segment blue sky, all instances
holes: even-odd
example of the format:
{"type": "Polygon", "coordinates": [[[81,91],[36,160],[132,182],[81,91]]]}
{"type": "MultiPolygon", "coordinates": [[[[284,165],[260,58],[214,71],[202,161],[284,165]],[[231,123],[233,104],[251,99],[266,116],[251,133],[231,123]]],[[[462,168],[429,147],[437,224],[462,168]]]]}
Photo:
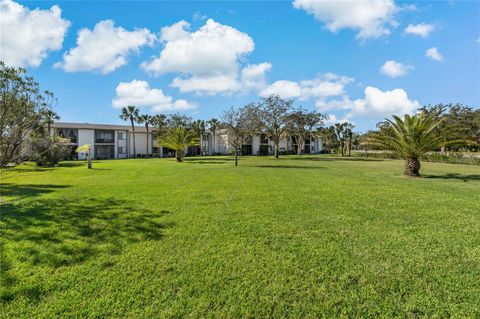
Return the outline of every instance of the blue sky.
{"type": "Polygon", "coordinates": [[[347,120],[355,124],[358,131],[370,130],[387,115],[414,111],[419,105],[457,102],[478,108],[480,103],[480,3],[476,1],[395,2],[391,0],[339,1],[321,1],[299,0],[292,1],[196,2],[128,2],[124,1],[84,2],[17,2],[1,0],[1,59],[12,65],[24,66],[44,88],[53,91],[59,100],[56,110],[64,121],[100,123],[120,123],[119,106],[132,103],[139,105],[144,113],[169,113],[178,111],[201,119],[218,118],[224,109],[257,100],[263,95],[276,93],[295,100],[295,104],[331,115],[331,122],[347,120]]]}

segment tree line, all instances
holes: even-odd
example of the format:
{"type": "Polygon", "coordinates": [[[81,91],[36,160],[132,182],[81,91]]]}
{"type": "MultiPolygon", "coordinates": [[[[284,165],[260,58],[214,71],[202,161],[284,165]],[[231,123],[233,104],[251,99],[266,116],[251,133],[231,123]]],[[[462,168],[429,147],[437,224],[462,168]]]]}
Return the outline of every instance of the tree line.
{"type": "MultiPolygon", "coordinates": [[[[120,118],[130,123],[132,128],[132,139],[134,157],[136,155],[135,124],[144,124],[148,134],[150,128],[155,127],[155,137],[160,145],[174,150],[177,161],[181,162],[184,155],[184,150],[190,146],[198,146],[201,155],[205,154],[204,146],[208,128],[212,134],[212,144],[216,145],[215,137],[217,129],[227,129],[228,144],[232,147],[236,165],[238,165],[238,154],[241,146],[258,134],[265,134],[273,143],[275,157],[278,158],[280,154],[280,141],[287,136],[293,136],[297,144],[297,154],[303,154],[305,146],[305,140],[313,136],[317,136],[320,129],[324,124],[327,116],[315,111],[309,111],[301,107],[294,108],[292,100],[284,99],[275,94],[261,99],[259,103],[251,103],[239,108],[231,108],[223,112],[220,120],[214,118],[208,121],[200,120],[194,120],[190,117],[179,114],[140,115],[139,109],[132,105],[122,108],[120,118]]],[[[147,136],[147,150],[149,144],[147,136]]]]}
{"type": "MultiPolygon", "coordinates": [[[[480,147],[480,110],[460,104],[443,104],[423,106],[415,115],[394,116],[377,124],[377,129],[363,134],[354,132],[354,125],[348,122],[325,126],[328,116],[316,111],[309,111],[300,106],[294,106],[293,100],[283,99],[277,95],[272,95],[238,108],[233,107],[224,111],[220,119],[202,120],[194,120],[190,117],[182,114],[157,115],[141,114],[139,109],[132,105],[122,108],[120,118],[130,123],[132,130],[134,156],[137,156],[135,134],[136,124],[144,124],[147,134],[146,148],[148,157],[149,133],[156,132],[153,136],[158,145],[174,150],[177,161],[182,162],[184,155],[184,150],[190,146],[197,146],[201,155],[205,155],[204,147],[208,129],[212,134],[212,143],[216,145],[216,133],[218,129],[227,129],[228,143],[233,149],[236,166],[240,148],[258,134],[264,135],[271,141],[275,158],[279,158],[281,140],[288,137],[295,140],[297,154],[303,154],[305,147],[305,140],[312,137],[322,137],[324,151],[328,153],[337,152],[343,156],[350,156],[353,149],[373,149],[388,150],[405,159],[405,175],[420,176],[420,158],[433,151],[478,151],[480,147]]],[[[50,133],[50,126],[60,118],[52,109],[58,104],[52,92],[40,90],[40,85],[22,68],[8,67],[0,61],[0,168],[26,160],[26,154],[39,165],[54,165],[62,159],[67,151],[68,140],[50,133]]]]}

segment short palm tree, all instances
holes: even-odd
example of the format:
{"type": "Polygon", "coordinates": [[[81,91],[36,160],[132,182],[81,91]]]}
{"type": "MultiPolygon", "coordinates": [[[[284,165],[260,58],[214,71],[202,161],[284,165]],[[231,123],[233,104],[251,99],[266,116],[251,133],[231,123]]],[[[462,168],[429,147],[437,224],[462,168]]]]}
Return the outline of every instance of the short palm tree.
{"type": "Polygon", "coordinates": [[[405,159],[405,169],[404,174],[410,176],[420,176],[419,172],[421,167],[419,159],[428,152],[437,150],[448,144],[453,144],[459,141],[449,140],[451,131],[448,127],[442,126],[443,119],[439,117],[439,113],[432,113],[428,114],[424,112],[411,116],[406,114],[403,119],[394,115],[392,120],[387,119],[385,123],[386,125],[377,132],[370,133],[367,143],[385,149],[393,151],[405,159]]]}
{"type": "Polygon", "coordinates": [[[127,106],[122,108],[120,118],[125,121],[130,121],[132,129],[133,137],[133,149],[134,157],[136,157],[137,153],[136,154],[135,137],[135,128],[134,124],[138,121],[139,115],[139,109],[132,105],[127,106]]]}
{"type": "Polygon", "coordinates": [[[155,120],[152,115],[147,114],[143,114],[138,117],[137,122],[140,124],[144,123],[146,130],[146,156],[148,159],[149,155],[148,147],[149,143],[148,144],[149,137],[149,129],[150,125],[154,125],[155,121],[155,120]]]}
{"type": "Polygon", "coordinates": [[[189,146],[193,146],[197,145],[199,140],[196,133],[183,127],[177,127],[169,130],[159,138],[158,145],[165,147],[175,150],[176,158],[176,162],[182,162],[185,148],[189,146]]]}

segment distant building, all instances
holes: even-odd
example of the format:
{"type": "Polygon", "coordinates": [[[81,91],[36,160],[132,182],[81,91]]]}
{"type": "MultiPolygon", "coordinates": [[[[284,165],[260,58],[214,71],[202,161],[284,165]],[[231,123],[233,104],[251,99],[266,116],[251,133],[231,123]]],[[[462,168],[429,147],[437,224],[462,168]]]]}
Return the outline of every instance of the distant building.
{"type": "MultiPolygon", "coordinates": [[[[118,159],[135,157],[133,146],[133,132],[131,126],[127,125],[76,123],[57,122],[51,125],[51,133],[70,139],[71,151],[68,159],[86,159],[86,153],[75,153],[76,147],[86,144],[91,144],[92,159],[118,159]]],[[[135,145],[137,157],[174,157],[174,151],[157,145],[155,127],[149,130],[147,146],[147,135],[145,126],[135,126],[135,145]]],[[[214,136],[209,130],[202,141],[202,150],[198,147],[189,147],[187,154],[192,155],[226,155],[233,151],[228,138],[228,131],[224,129],[217,129],[214,136]]],[[[241,155],[271,155],[274,151],[274,143],[264,134],[258,134],[242,145],[241,155]]],[[[323,149],[322,138],[312,137],[305,141],[304,153],[320,153],[323,149]]],[[[287,154],[297,153],[297,145],[294,137],[284,137],[280,143],[280,153],[287,154]]]]}

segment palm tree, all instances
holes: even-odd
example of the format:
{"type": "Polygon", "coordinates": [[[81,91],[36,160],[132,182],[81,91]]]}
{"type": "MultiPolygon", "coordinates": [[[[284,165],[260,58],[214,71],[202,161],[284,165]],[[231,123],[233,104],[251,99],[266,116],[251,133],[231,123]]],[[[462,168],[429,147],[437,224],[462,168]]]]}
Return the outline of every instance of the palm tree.
{"type": "Polygon", "coordinates": [[[205,121],[201,120],[197,120],[192,123],[192,128],[199,138],[199,143],[200,155],[204,155],[203,152],[203,139],[205,135],[206,129],[205,125],[205,121]]]}
{"type": "Polygon", "coordinates": [[[133,149],[134,157],[136,157],[137,153],[136,154],[135,137],[135,128],[134,123],[138,121],[139,115],[139,110],[136,106],[130,105],[122,108],[120,118],[125,121],[126,121],[130,120],[133,136],[133,149]]]}
{"type": "Polygon", "coordinates": [[[411,116],[406,113],[403,119],[394,115],[392,120],[387,119],[378,132],[371,133],[368,139],[368,144],[381,147],[385,149],[393,151],[405,159],[405,169],[404,174],[408,176],[420,176],[419,172],[421,167],[419,159],[428,152],[437,150],[443,146],[457,143],[460,141],[448,139],[452,132],[449,128],[441,125],[445,118],[440,118],[438,113],[434,113],[428,114],[423,112],[419,114],[411,116]]]}
{"type": "MultiPolygon", "coordinates": [[[[153,115],[151,120],[151,124],[154,128],[156,131],[154,135],[153,133],[152,136],[152,140],[154,137],[158,139],[164,133],[166,126],[167,117],[163,114],[155,114],[157,115],[153,115]]],[[[160,148],[158,148],[158,157],[160,157],[160,148]]]]}
{"type": "Polygon", "coordinates": [[[198,144],[198,138],[195,132],[189,130],[184,127],[177,127],[171,129],[162,136],[160,138],[158,142],[159,145],[165,147],[175,150],[176,158],[176,162],[183,162],[184,149],[189,146],[193,146],[198,144]]]}
{"type": "Polygon", "coordinates": [[[60,119],[60,117],[57,113],[52,110],[48,109],[41,111],[40,115],[43,121],[47,126],[47,131],[49,135],[50,133],[51,124],[52,124],[60,119]]]}
{"type": "Polygon", "coordinates": [[[334,130],[336,137],[340,144],[341,154],[342,157],[346,156],[345,155],[345,142],[347,130],[347,122],[342,122],[344,123],[335,123],[334,128],[334,130]]]}
{"type": "Polygon", "coordinates": [[[149,126],[155,124],[155,120],[154,117],[148,114],[144,114],[139,116],[137,122],[140,124],[144,123],[146,130],[146,155],[147,159],[149,157],[148,148],[149,143],[148,142],[149,130],[149,126]]]}
{"type": "Polygon", "coordinates": [[[212,142],[213,146],[212,149],[212,153],[214,154],[216,153],[216,149],[215,138],[216,131],[220,124],[220,122],[218,119],[214,118],[213,118],[208,121],[207,122],[207,123],[210,127],[210,129],[212,133],[212,142]]]}

